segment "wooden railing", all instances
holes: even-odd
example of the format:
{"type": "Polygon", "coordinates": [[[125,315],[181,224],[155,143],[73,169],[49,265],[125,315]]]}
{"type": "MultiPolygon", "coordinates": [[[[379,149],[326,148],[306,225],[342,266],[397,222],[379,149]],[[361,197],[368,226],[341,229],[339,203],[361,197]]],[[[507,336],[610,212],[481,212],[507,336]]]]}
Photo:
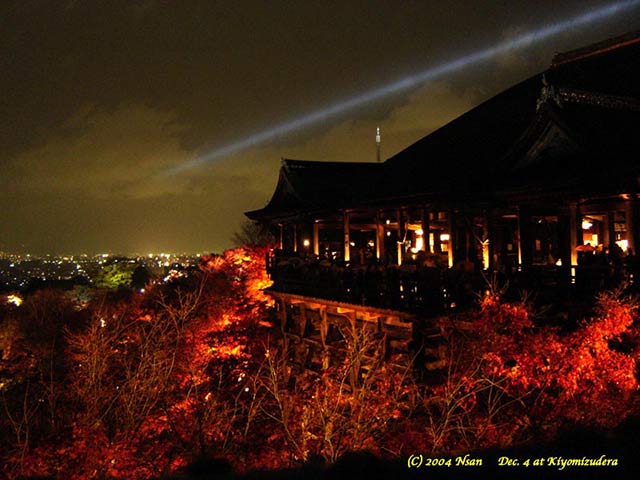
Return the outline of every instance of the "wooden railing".
{"type": "Polygon", "coordinates": [[[482,289],[484,282],[481,275],[470,272],[460,272],[416,265],[388,266],[373,263],[366,266],[355,266],[314,259],[305,259],[294,257],[279,256],[269,259],[268,268],[273,283],[272,290],[381,308],[437,313],[456,305],[472,303],[475,297],[474,292],[482,289]]]}
{"type": "Polygon", "coordinates": [[[290,255],[270,255],[267,263],[269,273],[274,283],[271,290],[374,307],[433,314],[437,314],[449,309],[471,306],[475,303],[479,295],[491,288],[507,287],[507,296],[515,300],[524,292],[533,292],[542,304],[558,304],[568,301],[592,301],[597,291],[614,287],[626,281],[632,291],[639,285],[632,280],[639,277],[628,267],[621,270],[610,265],[579,266],[574,269],[556,266],[532,266],[517,272],[492,274],[467,268],[440,269],[435,267],[411,264],[387,266],[375,263],[364,266],[358,266],[290,255]]]}

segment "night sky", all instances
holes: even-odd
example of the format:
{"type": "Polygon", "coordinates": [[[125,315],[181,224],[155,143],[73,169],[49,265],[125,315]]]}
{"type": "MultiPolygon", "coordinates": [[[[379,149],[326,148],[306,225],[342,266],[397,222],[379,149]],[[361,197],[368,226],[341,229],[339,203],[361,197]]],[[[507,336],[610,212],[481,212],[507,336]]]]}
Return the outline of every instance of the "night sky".
{"type": "Polygon", "coordinates": [[[513,84],[547,68],[553,54],[640,29],[640,6],[609,18],[554,37],[340,115],[193,168],[179,169],[182,165],[251,135],[478,49],[517,37],[523,33],[613,2],[540,0],[532,1],[225,1],[75,1],[1,0],[0,9],[0,251],[19,253],[82,253],[211,252],[230,247],[232,234],[244,220],[243,211],[263,208],[274,190],[281,158],[341,161],[375,161],[375,126],[381,126],[383,158],[387,158],[482,101],[513,84]]]}

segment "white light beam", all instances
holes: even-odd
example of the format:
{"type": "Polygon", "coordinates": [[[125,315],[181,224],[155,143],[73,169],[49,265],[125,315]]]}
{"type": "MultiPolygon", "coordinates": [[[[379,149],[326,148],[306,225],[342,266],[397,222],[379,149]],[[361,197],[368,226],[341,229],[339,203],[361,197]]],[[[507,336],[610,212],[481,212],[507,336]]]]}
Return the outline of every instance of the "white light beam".
{"type": "Polygon", "coordinates": [[[226,145],[164,171],[164,175],[176,174],[230,155],[316,123],[338,115],[383,98],[415,87],[427,81],[433,80],[471,65],[477,64],[507,52],[527,47],[566,31],[590,24],[632,9],[640,5],[640,0],[626,0],[607,5],[548,26],[539,28],[518,37],[429,68],[423,71],[331,105],[323,109],[290,120],[226,145]]]}

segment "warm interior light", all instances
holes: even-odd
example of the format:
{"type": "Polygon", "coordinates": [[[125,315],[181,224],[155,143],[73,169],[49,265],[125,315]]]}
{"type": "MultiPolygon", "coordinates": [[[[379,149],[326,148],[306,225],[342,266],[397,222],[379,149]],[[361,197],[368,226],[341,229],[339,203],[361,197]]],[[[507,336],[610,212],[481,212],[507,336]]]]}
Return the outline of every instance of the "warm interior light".
{"type": "Polygon", "coordinates": [[[310,241],[308,239],[304,239],[303,241],[303,245],[304,247],[308,247],[310,245],[310,241]]]}
{"type": "Polygon", "coordinates": [[[585,219],[585,220],[582,221],[582,228],[583,230],[587,230],[591,228],[593,226],[592,222],[589,221],[585,219]]]}
{"type": "Polygon", "coordinates": [[[595,247],[599,245],[599,238],[597,234],[585,234],[583,238],[583,244],[585,245],[589,244],[591,246],[595,247]]]}
{"type": "Polygon", "coordinates": [[[446,242],[450,240],[450,235],[446,233],[444,233],[440,235],[440,241],[442,242],[446,242]]]}
{"type": "Polygon", "coordinates": [[[624,252],[627,252],[628,250],[629,245],[628,240],[624,239],[626,240],[619,240],[615,242],[624,252]]]}
{"type": "Polygon", "coordinates": [[[425,233],[424,232],[420,227],[419,229],[415,230],[416,235],[421,236],[425,233]]]}

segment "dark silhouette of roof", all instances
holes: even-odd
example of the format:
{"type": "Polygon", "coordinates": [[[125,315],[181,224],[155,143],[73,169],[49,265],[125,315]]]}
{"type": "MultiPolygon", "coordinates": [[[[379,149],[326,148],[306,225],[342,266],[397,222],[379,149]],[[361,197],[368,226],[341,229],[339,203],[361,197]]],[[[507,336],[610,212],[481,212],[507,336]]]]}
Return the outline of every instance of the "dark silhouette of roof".
{"type": "Polygon", "coordinates": [[[301,211],[317,211],[357,203],[360,199],[374,196],[376,184],[383,165],[376,163],[304,161],[300,160],[282,159],[278,183],[275,191],[269,203],[263,209],[245,213],[250,218],[255,219],[274,215],[280,217],[297,214],[301,211]]]}
{"type": "Polygon", "coordinates": [[[271,219],[340,208],[352,208],[364,205],[399,205],[422,201],[490,202],[515,196],[582,195],[589,193],[637,191],[640,170],[640,31],[556,56],[549,69],[510,88],[481,104],[398,153],[382,164],[321,162],[283,160],[278,186],[269,204],[263,209],[246,213],[251,219],[271,219]]]}
{"type": "Polygon", "coordinates": [[[515,144],[505,162],[509,169],[500,188],[507,197],[516,192],[539,195],[547,191],[572,196],[606,193],[610,194],[638,191],[637,176],[640,172],[640,136],[637,131],[640,126],[640,32],[624,36],[571,52],[556,55],[552,66],[544,73],[543,84],[535,116],[527,129],[515,144]]]}
{"type": "Polygon", "coordinates": [[[640,61],[640,30],[572,51],[556,54],[548,71],[547,76],[550,81],[571,88],[580,88],[601,93],[634,97],[640,97],[640,84],[637,80],[638,68],[640,61]]]}
{"type": "Polygon", "coordinates": [[[499,161],[504,156],[529,125],[535,114],[536,101],[541,87],[541,75],[536,75],[486,101],[390,158],[386,161],[387,172],[383,188],[387,196],[400,198],[421,195],[456,197],[470,195],[476,196],[493,190],[502,165],[499,161]]]}

